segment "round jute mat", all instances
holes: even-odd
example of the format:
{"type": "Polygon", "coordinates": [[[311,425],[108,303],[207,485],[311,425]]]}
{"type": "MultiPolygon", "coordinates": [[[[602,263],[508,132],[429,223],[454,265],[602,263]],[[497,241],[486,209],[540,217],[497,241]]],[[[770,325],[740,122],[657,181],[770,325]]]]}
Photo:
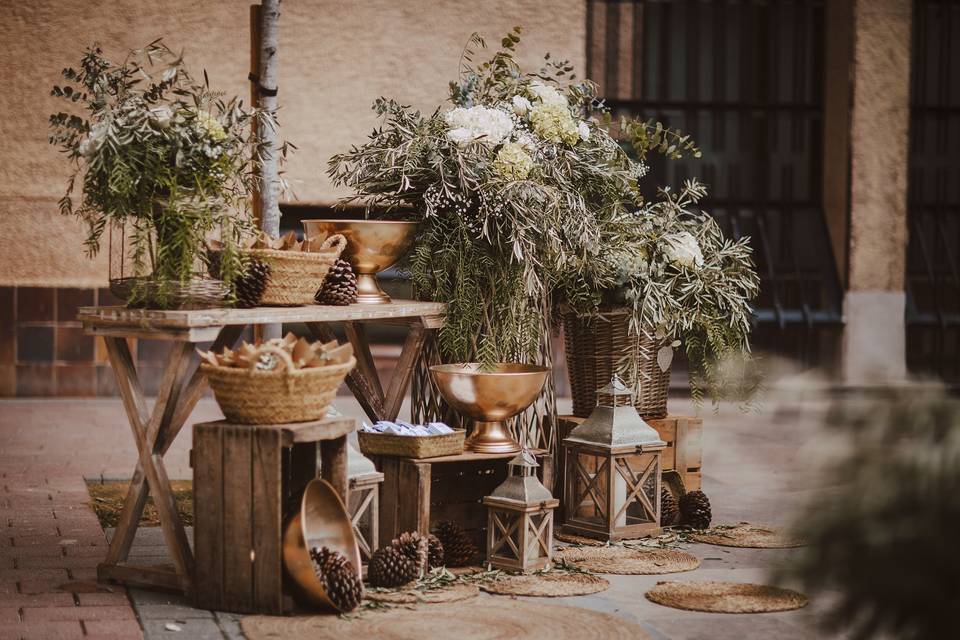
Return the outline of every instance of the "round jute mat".
{"type": "Polygon", "coordinates": [[[722,546],[750,548],[789,548],[803,546],[805,543],[803,539],[781,528],[743,522],[735,525],[719,525],[705,531],[696,531],[688,534],[688,540],[722,546]]]}
{"type": "Polygon", "coordinates": [[[401,608],[367,612],[355,617],[343,618],[334,615],[294,617],[248,616],[241,620],[242,630],[248,640],[341,640],[345,638],[375,638],[379,640],[422,640],[426,638],[456,638],[460,640],[490,640],[496,638],[509,638],[513,640],[583,640],[586,629],[590,638],[611,639],[651,640],[649,634],[638,625],[611,615],[576,607],[549,605],[538,602],[505,598],[485,598],[465,606],[460,603],[439,604],[431,607],[429,611],[401,608]]]}
{"type": "Polygon", "coordinates": [[[389,591],[366,591],[364,597],[370,600],[393,604],[413,604],[422,603],[431,604],[461,601],[476,597],[479,593],[478,586],[469,584],[455,584],[445,588],[423,591],[419,591],[415,589],[404,589],[389,591]]]}
{"type": "Polygon", "coordinates": [[[582,573],[573,573],[556,571],[540,574],[516,575],[506,576],[485,583],[481,586],[483,590],[493,594],[526,596],[555,597],[585,595],[601,592],[609,588],[609,582],[601,577],[582,573]]]}
{"type": "Polygon", "coordinates": [[[599,573],[631,575],[652,575],[695,570],[700,564],[700,560],[692,554],[674,549],[647,548],[642,549],[617,546],[605,546],[603,547],[569,547],[560,551],[559,558],[580,568],[599,573]]]}
{"type": "Polygon", "coordinates": [[[556,530],[554,534],[554,539],[566,543],[587,546],[605,546],[606,543],[603,541],[575,534],[565,533],[556,530]]]}
{"type": "Polygon", "coordinates": [[[794,591],[771,586],[726,582],[671,582],[660,582],[646,593],[646,597],[653,602],[673,608],[696,611],[720,613],[756,613],[784,611],[802,608],[808,604],[808,599],[803,595],[794,591]]]}

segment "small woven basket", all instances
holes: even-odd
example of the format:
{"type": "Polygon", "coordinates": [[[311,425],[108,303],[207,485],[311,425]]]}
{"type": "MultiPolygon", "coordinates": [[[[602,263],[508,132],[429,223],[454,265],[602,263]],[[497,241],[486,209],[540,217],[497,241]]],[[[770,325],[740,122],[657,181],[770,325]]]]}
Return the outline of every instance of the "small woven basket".
{"type": "Polygon", "coordinates": [[[232,422],[243,424],[278,424],[323,419],[342,381],[357,362],[352,356],[347,363],[301,369],[295,369],[289,354],[281,348],[264,347],[260,353],[273,353],[283,365],[269,371],[256,369],[256,360],[248,369],[220,366],[202,363],[200,368],[207,377],[217,402],[227,419],[232,422]]]}
{"type": "Polygon", "coordinates": [[[346,238],[339,233],[327,237],[318,251],[286,251],[270,249],[249,249],[244,252],[250,257],[270,266],[270,275],[260,303],[264,306],[297,306],[314,304],[314,296],[322,286],[328,271],[340,256],[347,243],[346,238]]]}
{"type": "Polygon", "coordinates": [[[409,458],[428,458],[449,455],[456,455],[463,452],[466,430],[455,430],[453,433],[427,436],[411,436],[359,431],[357,435],[361,451],[366,455],[382,455],[409,458]]]}
{"type": "MultiPolygon", "coordinates": [[[[619,373],[627,384],[635,388],[636,382],[630,374],[632,367],[624,367],[624,360],[630,357],[635,345],[636,337],[629,331],[630,315],[628,309],[610,309],[588,316],[580,316],[571,312],[564,315],[564,334],[567,366],[573,400],[573,415],[580,417],[588,417],[597,404],[597,390],[609,383],[614,373],[619,373]]],[[[666,416],[670,376],[670,369],[663,371],[656,360],[660,342],[642,333],[637,350],[637,370],[639,374],[639,391],[635,396],[635,407],[643,418],[662,418],[666,416]]]]}
{"type": "Polygon", "coordinates": [[[223,307],[226,296],[230,294],[230,288],[221,280],[202,277],[196,277],[186,281],[166,280],[156,280],[149,277],[126,277],[109,280],[109,287],[112,294],[130,306],[154,309],[197,309],[223,307]],[[137,299],[135,305],[131,299],[135,295],[137,299]]]}

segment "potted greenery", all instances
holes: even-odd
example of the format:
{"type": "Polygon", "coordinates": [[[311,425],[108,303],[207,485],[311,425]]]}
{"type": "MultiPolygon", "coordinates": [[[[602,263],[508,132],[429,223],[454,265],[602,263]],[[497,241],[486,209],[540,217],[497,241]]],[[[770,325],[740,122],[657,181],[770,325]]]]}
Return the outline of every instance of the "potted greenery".
{"type": "Polygon", "coordinates": [[[268,112],[244,108],[239,98],[224,99],[223,94],[210,89],[205,72],[202,84],[192,79],[182,59],[159,40],[129,54],[119,65],[107,59],[97,44],[87,49],[78,68],[63,69],[64,86],[55,86],[51,92],[82,113],[62,112],[50,116],[50,141],[64,152],[74,168],[60,205],[61,213],[77,216],[87,224],[86,244],[89,255],[98,253],[104,233],[123,236],[111,258],[111,288],[132,306],[177,307],[219,303],[230,294],[229,286],[244,269],[244,261],[238,249],[243,236],[250,230],[249,194],[259,181],[252,165],[262,156],[264,144],[256,131],[277,126],[268,112]],[[218,236],[222,247],[217,266],[219,280],[210,280],[201,275],[207,271],[205,245],[212,236],[218,236]],[[81,194],[78,203],[73,198],[78,179],[81,194]]]}

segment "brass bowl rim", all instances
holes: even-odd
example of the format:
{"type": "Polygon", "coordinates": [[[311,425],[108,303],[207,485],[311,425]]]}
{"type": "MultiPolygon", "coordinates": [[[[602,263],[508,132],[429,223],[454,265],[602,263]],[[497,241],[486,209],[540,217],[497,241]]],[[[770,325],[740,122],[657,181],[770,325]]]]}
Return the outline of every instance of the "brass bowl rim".
{"type": "Polygon", "coordinates": [[[308,222],[330,222],[356,224],[387,224],[410,225],[420,225],[419,221],[384,220],[357,220],[353,219],[323,218],[314,218],[312,219],[301,219],[301,225],[302,225],[308,222]]]}
{"type": "Polygon", "coordinates": [[[475,376],[516,376],[549,373],[551,368],[543,365],[503,362],[493,364],[494,367],[510,366],[523,369],[513,370],[502,370],[495,368],[488,370],[484,370],[481,363],[473,362],[469,363],[459,363],[430,365],[429,370],[433,373],[444,373],[475,376]]]}

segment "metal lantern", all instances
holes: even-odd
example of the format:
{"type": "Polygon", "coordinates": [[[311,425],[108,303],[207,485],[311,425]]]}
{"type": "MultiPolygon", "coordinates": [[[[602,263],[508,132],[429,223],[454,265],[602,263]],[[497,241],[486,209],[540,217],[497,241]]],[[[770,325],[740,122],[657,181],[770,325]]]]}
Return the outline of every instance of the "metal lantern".
{"type": "Polygon", "coordinates": [[[609,384],[598,391],[598,404],[588,418],[571,432],[563,442],[565,457],[564,481],[565,531],[603,540],[617,540],[655,535],[660,532],[661,454],[666,445],[657,432],[641,418],[633,405],[631,390],[615,375],[609,384]]]}
{"type": "Polygon", "coordinates": [[[508,478],[482,501],[488,507],[487,560],[489,566],[504,570],[526,572],[544,569],[551,565],[553,553],[553,511],[560,503],[537,478],[535,470],[539,466],[534,456],[528,450],[523,450],[508,463],[508,478]]]}
{"type": "Polygon", "coordinates": [[[380,486],[384,479],[384,474],[376,470],[374,463],[357,450],[352,443],[348,442],[347,449],[347,470],[349,482],[348,510],[363,561],[368,561],[379,545],[379,498],[380,486]]]}

